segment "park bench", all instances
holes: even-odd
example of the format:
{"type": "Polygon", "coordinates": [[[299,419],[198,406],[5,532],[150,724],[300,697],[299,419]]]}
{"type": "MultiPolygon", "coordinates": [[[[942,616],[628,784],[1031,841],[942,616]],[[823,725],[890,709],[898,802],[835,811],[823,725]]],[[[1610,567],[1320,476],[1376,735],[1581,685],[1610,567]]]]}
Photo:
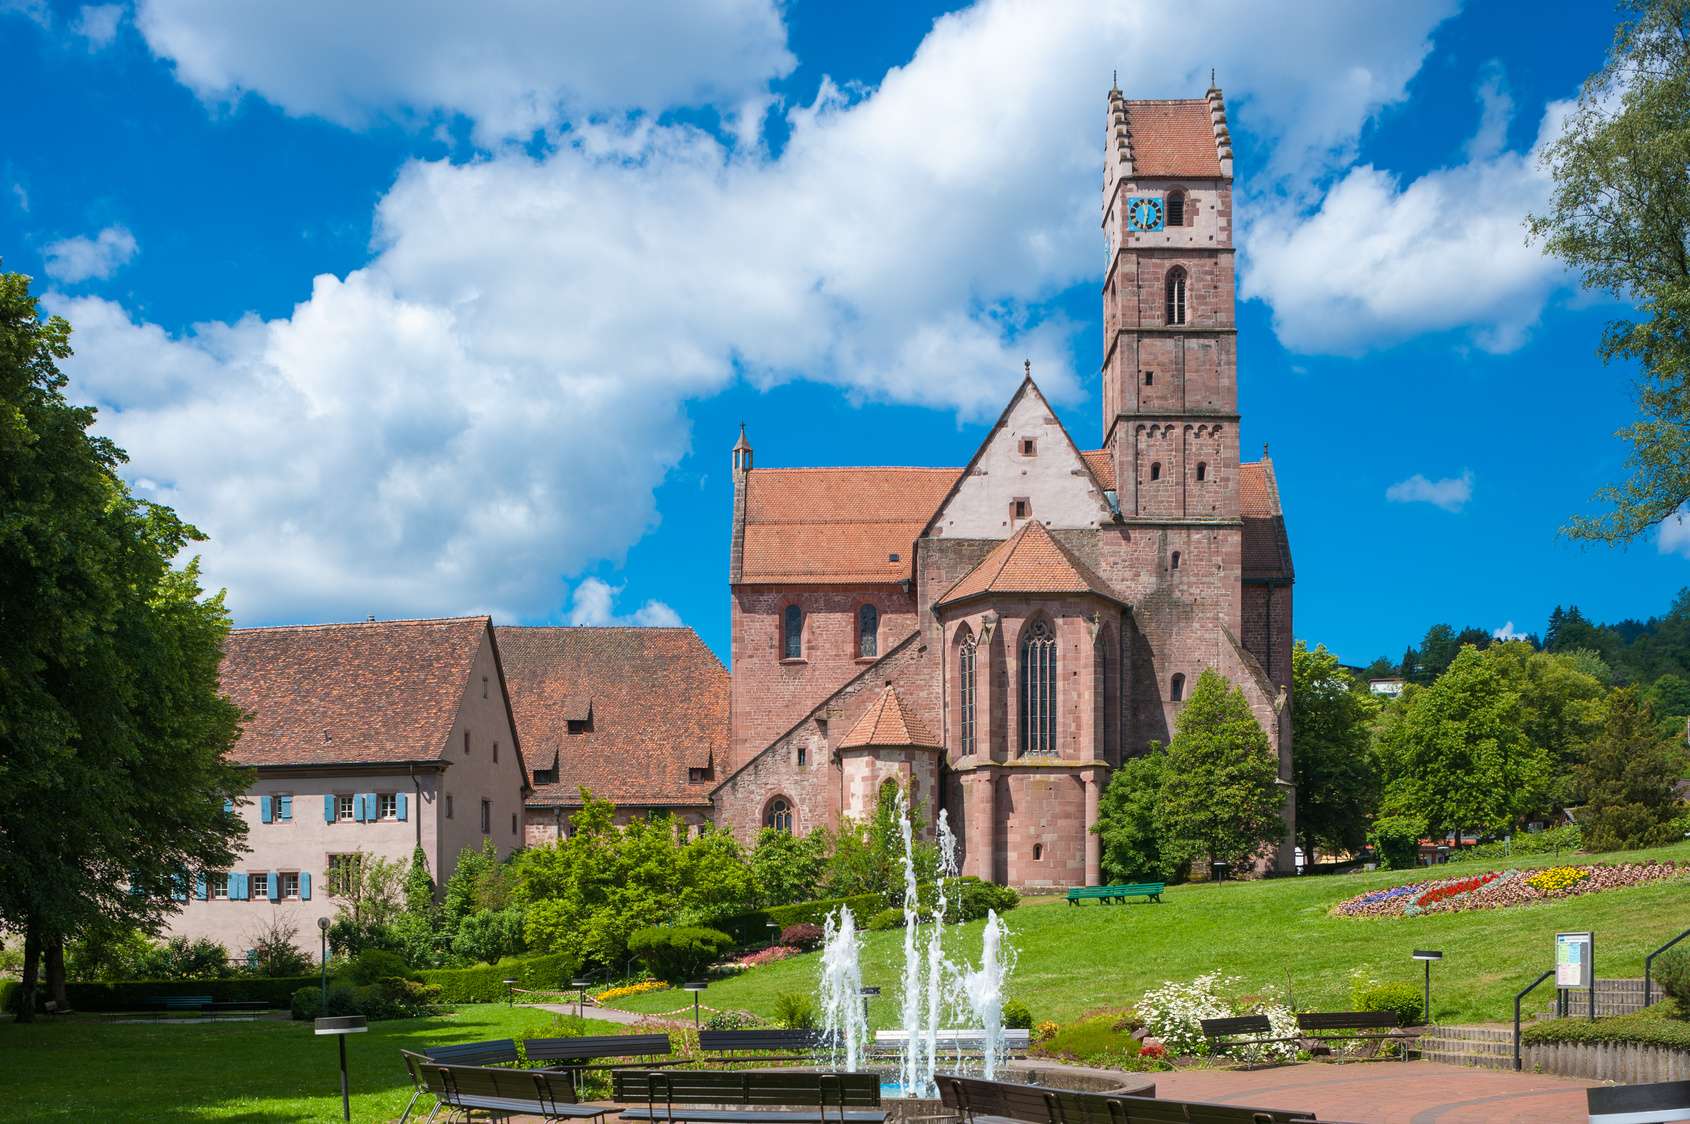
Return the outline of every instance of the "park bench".
{"type": "Polygon", "coordinates": [[[1240,1016],[1199,1020],[1201,1030],[1217,1054],[1234,1045],[1296,1042],[1300,1039],[1261,1037],[1274,1033],[1271,1023],[1266,1015],[1255,1014],[1240,1016]]]}
{"type": "Polygon", "coordinates": [[[699,1033],[700,1050],[707,1055],[714,1055],[710,1060],[720,1062],[731,1062],[751,1060],[767,1060],[771,1057],[808,1057],[827,1047],[830,1042],[822,1032],[812,1030],[767,1028],[769,1029],[703,1030],[699,1033]]]}
{"type": "Polygon", "coordinates": [[[1690,1081],[1679,1080],[1666,1082],[1608,1087],[1592,1087],[1586,1091],[1589,1124],[1631,1124],[1638,1121],[1690,1120],[1690,1081]]]}
{"type": "Polygon", "coordinates": [[[1031,1124],[1163,1124],[1301,1124],[1316,1120],[1313,1112],[1154,1098],[1154,1084],[1138,1089],[1099,1093],[1077,1092],[940,1074],[936,1079],[942,1103],[972,1124],[979,1117],[1016,1120],[1031,1124]]]}
{"type": "Polygon", "coordinates": [[[1365,1012],[1301,1013],[1296,1016],[1299,1029],[1315,1045],[1338,1041],[1371,1041],[1412,1040],[1420,1037],[1419,1031],[1400,1028],[1394,1012],[1373,1011],[1365,1012]]]}
{"type": "Polygon", "coordinates": [[[165,1011],[199,1011],[214,1001],[211,995],[162,995],[149,997],[143,1001],[148,1007],[156,1007],[165,1011]]]}
{"type": "Polygon", "coordinates": [[[881,1077],[874,1073],[824,1073],[790,1070],[767,1072],[671,1069],[659,1071],[613,1070],[614,1099],[619,1103],[622,1120],[674,1124],[882,1124],[886,1116],[881,1106],[881,1077]]]}
{"type": "MultiPolygon", "coordinates": [[[[538,1038],[524,1039],[523,1052],[529,1063],[546,1063],[541,1066],[549,1070],[571,1070],[616,1068],[616,1065],[590,1065],[585,1063],[604,1058],[667,1059],[674,1051],[668,1033],[620,1035],[538,1038]]],[[[646,1065],[657,1064],[648,1060],[637,1063],[646,1065]]]]}
{"type": "MultiPolygon", "coordinates": [[[[976,1056],[983,1052],[985,1045],[984,1031],[979,1029],[944,1029],[936,1032],[936,1046],[940,1056],[976,1056]]],[[[909,1032],[901,1030],[877,1031],[872,1042],[875,1054],[900,1053],[909,1037],[909,1032]]],[[[1006,1028],[1001,1031],[1004,1049],[1007,1056],[1024,1058],[1030,1044],[1030,1033],[1027,1029],[1006,1028]]]]}
{"type": "Polygon", "coordinates": [[[1067,903],[1074,907],[1084,901],[1093,900],[1106,905],[1122,901],[1134,897],[1145,897],[1147,902],[1160,903],[1166,883],[1144,883],[1078,887],[1068,889],[1066,897],[1067,903]]]}
{"type": "Polygon", "coordinates": [[[611,1110],[605,1107],[578,1104],[572,1085],[564,1075],[546,1071],[443,1064],[406,1052],[407,1063],[419,1077],[425,1089],[438,1099],[430,1119],[443,1107],[464,1112],[466,1117],[480,1110],[492,1115],[531,1115],[549,1121],[601,1119],[611,1110]]]}
{"type": "Polygon", "coordinates": [[[421,1062],[478,1067],[497,1065],[512,1065],[520,1059],[513,1039],[500,1039],[481,1042],[425,1048],[421,1055],[406,1051],[401,1052],[413,1084],[413,1093],[399,1120],[403,1124],[420,1098],[431,1091],[423,1072],[417,1067],[421,1062]]]}
{"type": "Polygon", "coordinates": [[[260,1000],[247,1000],[245,1001],[212,1001],[201,1005],[201,1011],[213,1017],[223,1015],[248,1014],[262,1012],[270,1009],[270,1004],[260,1000]]]}

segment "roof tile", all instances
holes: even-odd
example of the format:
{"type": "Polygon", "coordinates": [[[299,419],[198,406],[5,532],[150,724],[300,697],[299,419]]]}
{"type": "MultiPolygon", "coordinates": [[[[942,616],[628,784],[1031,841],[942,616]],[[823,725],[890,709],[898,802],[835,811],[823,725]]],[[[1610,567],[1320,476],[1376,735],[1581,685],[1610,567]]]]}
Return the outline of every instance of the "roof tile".
{"type": "Polygon", "coordinates": [[[741,581],[748,584],[854,584],[899,582],[911,577],[915,541],[960,472],[955,468],[853,467],[843,468],[755,469],[748,473],[741,581]]]}
{"type": "Polygon", "coordinates": [[[1204,99],[1126,102],[1133,171],[1136,176],[1185,176],[1218,177],[1222,174],[1209,102],[1204,99]]]}
{"type": "Polygon", "coordinates": [[[839,750],[873,746],[913,746],[934,747],[938,744],[919,720],[905,709],[895,689],[888,684],[875,702],[854,725],[839,745],[839,750]]]}
{"type": "Polygon", "coordinates": [[[1090,593],[1119,601],[1118,597],[1105,582],[1064,548],[1038,520],[1029,520],[1011,537],[996,547],[937,602],[942,605],[987,593],[1090,593]]]}

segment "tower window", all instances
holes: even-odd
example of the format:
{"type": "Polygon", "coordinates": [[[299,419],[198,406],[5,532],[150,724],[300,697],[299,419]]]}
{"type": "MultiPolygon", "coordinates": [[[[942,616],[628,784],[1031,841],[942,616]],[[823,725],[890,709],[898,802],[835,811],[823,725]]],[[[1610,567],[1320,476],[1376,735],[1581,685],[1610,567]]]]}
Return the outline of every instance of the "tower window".
{"type": "Polygon", "coordinates": [[[1187,315],[1186,299],[1187,293],[1187,276],[1183,267],[1176,267],[1169,272],[1166,282],[1166,297],[1165,322],[1170,325],[1186,324],[1187,315]]]}
{"type": "Polygon", "coordinates": [[[1197,481],[1201,482],[1206,479],[1206,462],[1198,462],[1195,473],[1195,477],[1197,481]]]}
{"type": "Polygon", "coordinates": [[[791,834],[793,828],[793,815],[791,803],[785,797],[775,797],[766,807],[763,819],[764,827],[791,834]]]}
{"type": "Polygon", "coordinates": [[[1172,676],[1170,683],[1170,700],[1176,702],[1182,701],[1185,684],[1185,677],[1182,673],[1177,673],[1172,676]]]}
{"type": "Polygon", "coordinates": [[[1032,438],[1021,438],[1019,445],[1021,455],[1029,457],[1036,456],[1036,439],[1032,438]]]}
{"type": "Polygon", "coordinates": [[[799,767],[803,767],[807,765],[807,748],[806,744],[801,742],[796,746],[796,762],[799,767]]]}
{"type": "Polygon", "coordinates": [[[1159,480],[1161,475],[1161,466],[1159,462],[1153,462],[1150,467],[1150,480],[1155,481],[1159,480]]]}
{"type": "Polygon", "coordinates": [[[1165,212],[1165,226],[1185,226],[1185,206],[1186,200],[1183,192],[1176,191],[1169,193],[1166,199],[1165,212]]]}
{"type": "Polygon", "coordinates": [[[788,604],[783,613],[783,643],[782,650],[784,659],[802,659],[802,639],[803,613],[800,607],[795,604],[788,604]]]}
{"type": "Polygon", "coordinates": [[[1021,644],[1020,677],[1020,738],[1022,754],[1051,754],[1056,752],[1055,726],[1057,658],[1055,636],[1048,622],[1040,620],[1029,627],[1021,644]]]}
{"type": "Polygon", "coordinates": [[[1149,386],[1154,384],[1154,371],[1150,370],[1143,371],[1143,377],[1144,385],[1149,386]]]}
{"type": "Polygon", "coordinates": [[[961,755],[967,756],[975,753],[976,733],[976,688],[975,675],[977,644],[975,637],[971,635],[960,646],[958,676],[960,700],[961,755]]]}
{"type": "Polygon", "coordinates": [[[1026,498],[1015,498],[1011,504],[1011,519],[1019,520],[1028,518],[1030,514],[1030,501],[1026,498]]]}
{"type": "Polygon", "coordinates": [[[858,658],[873,658],[877,656],[878,610],[873,604],[864,604],[858,610],[858,658]]]}
{"type": "Polygon", "coordinates": [[[1043,852],[1042,843],[1035,843],[1033,849],[1033,861],[1041,861],[1043,852]]]}
{"type": "Polygon", "coordinates": [[[1178,551],[1173,551],[1171,557],[1171,569],[1176,570],[1180,569],[1181,553],[1178,551]]]}

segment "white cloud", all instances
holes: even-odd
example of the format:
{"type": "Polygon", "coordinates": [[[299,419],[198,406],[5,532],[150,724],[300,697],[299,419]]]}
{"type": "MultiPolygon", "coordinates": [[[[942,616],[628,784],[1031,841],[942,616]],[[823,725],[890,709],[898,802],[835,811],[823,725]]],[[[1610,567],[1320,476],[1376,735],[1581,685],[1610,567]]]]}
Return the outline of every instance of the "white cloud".
{"type": "Polygon", "coordinates": [[[43,28],[51,26],[51,14],[46,0],[0,0],[0,15],[16,15],[30,20],[43,28]]]}
{"type": "Polygon", "coordinates": [[[633,109],[657,110],[679,104],[737,108],[793,67],[779,7],[771,0],[629,0],[607,5],[578,0],[486,0],[468,4],[455,0],[297,0],[280,4],[232,4],[224,0],[141,0],[135,21],[154,53],[173,62],[178,78],[208,101],[231,101],[250,91],[291,112],[358,127],[381,115],[427,119],[437,113],[468,116],[483,140],[527,135],[565,117],[633,109]]]}
{"type": "Polygon", "coordinates": [[[1529,634],[1515,630],[1514,622],[1510,619],[1503,625],[1493,630],[1492,637],[1503,642],[1526,640],[1529,634]]]}
{"type": "Polygon", "coordinates": [[[30,200],[27,190],[22,183],[14,181],[10,185],[15,204],[20,211],[26,213],[30,212],[30,200]]]}
{"type": "Polygon", "coordinates": [[[612,586],[598,578],[588,577],[578,584],[572,594],[568,620],[571,625],[605,626],[678,627],[682,624],[681,617],[668,605],[658,600],[648,600],[632,614],[618,615],[615,611],[615,602],[626,586],[612,586]]]}
{"type": "Polygon", "coordinates": [[[1459,477],[1443,478],[1434,481],[1419,473],[1389,486],[1386,491],[1386,497],[1389,502],[1408,503],[1422,502],[1432,504],[1450,512],[1459,512],[1472,497],[1473,473],[1465,469],[1459,477]]]}
{"type": "Polygon", "coordinates": [[[1690,558],[1690,504],[1684,504],[1676,512],[1661,523],[1657,544],[1658,551],[1663,554],[1679,554],[1690,558]]]}
{"type": "Polygon", "coordinates": [[[100,50],[114,42],[124,11],[123,5],[115,4],[83,5],[72,25],[72,30],[87,41],[90,50],[100,50]]]}
{"type": "Polygon", "coordinates": [[[138,244],[132,233],[120,224],[104,227],[95,237],[77,236],[50,243],[43,250],[45,272],[52,279],[64,284],[74,284],[86,280],[107,278],[132,259],[138,251],[138,244]]]}
{"type": "Polygon", "coordinates": [[[1481,110],[1480,122],[1475,133],[1467,142],[1466,153],[1470,161],[1490,160],[1502,152],[1506,145],[1508,129],[1513,117],[1514,102],[1507,89],[1503,70],[1499,62],[1493,59],[1482,68],[1480,82],[1476,92],[1481,110]]]}
{"type": "MultiPolygon", "coordinates": [[[[1124,87],[1144,96],[1196,95],[1218,64],[1234,117],[1279,138],[1273,165],[1290,184],[1341,158],[1379,105],[1403,96],[1442,6],[1138,7],[1004,1],[939,19],[912,59],[869,92],[824,85],[813,103],[787,110],[791,134],[781,154],[643,117],[575,122],[541,153],[504,148],[471,162],[407,165],[378,206],[373,260],[343,278],[319,276],[292,315],[167,333],[107,301],[51,297],[77,328],[73,387],[106,407],[100,425],[131,452],[133,471],[210,534],[206,570],[244,620],[490,609],[521,620],[555,613],[556,578],[620,556],[656,521],[652,491],[690,445],[684,403],[746,377],[759,384],[803,377],[838,386],[853,397],[924,404],[978,419],[994,416],[1019,380],[1024,355],[1053,399],[1074,401],[1082,380],[1070,358],[1071,327],[1050,310],[1053,297],[1098,274],[1096,201],[1107,75],[1119,65],[1124,87]]],[[[733,433],[704,436],[726,455],[733,433]]]]}
{"type": "Polygon", "coordinates": [[[1570,106],[1558,101],[1545,109],[1536,143],[1526,153],[1502,149],[1511,105],[1497,72],[1481,83],[1482,122],[1469,145],[1469,163],[1431,171],[1407,183],[1372,165],[1356,165],[1339,178],[1311,214],[1291,204],[1268,209],[1244,224],[1245,262],[1240,294],[1270,303],[1280,341],[1295,351],[1354,356],[1426,332],[1460,330],[1484,351],[1505,352],[1521,346],[1552,292],[1567,281],[1563,268],[1525,240],[1523,216],[1546,202],[1550,184],[1537,159],[1542,146],[1556,136],[1570,106]]]}

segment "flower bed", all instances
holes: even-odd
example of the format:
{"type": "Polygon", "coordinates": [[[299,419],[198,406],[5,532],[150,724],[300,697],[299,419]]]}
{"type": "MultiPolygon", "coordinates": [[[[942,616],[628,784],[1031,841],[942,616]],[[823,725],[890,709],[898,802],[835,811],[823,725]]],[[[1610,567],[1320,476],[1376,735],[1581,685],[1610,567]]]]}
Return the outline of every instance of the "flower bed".
{"type": "Polygon", "coordinates": [[[1332,911],[1335,915],[1355,917],[1390,917],[1511,907],[1605,890],[1629,887],[1683,876],[1690,871],[1690,864],[1654,861],[1639,863],[1564,865],[1533,871],[1507,870],[1457,878],[1433,879],[1367,892],[1337,903],[1332,911]]]}
{"type": "Polygon", "coordinates": [[[612,988],[599,992],[592,997],[600,1003],[612,1001],[629,996],[667,989],[669,985],[663,981],[657,980],[647,980],[636,983],[612,988]]]}
{"type": "Polygon", "coordinates": [[[732,962],[731,967],[737,970],[744,970],[759,966],[799,954],[800,949],[790,945],[773,945],[746,955],[732,962]]]}

